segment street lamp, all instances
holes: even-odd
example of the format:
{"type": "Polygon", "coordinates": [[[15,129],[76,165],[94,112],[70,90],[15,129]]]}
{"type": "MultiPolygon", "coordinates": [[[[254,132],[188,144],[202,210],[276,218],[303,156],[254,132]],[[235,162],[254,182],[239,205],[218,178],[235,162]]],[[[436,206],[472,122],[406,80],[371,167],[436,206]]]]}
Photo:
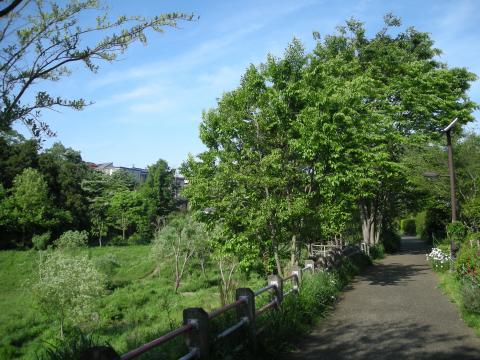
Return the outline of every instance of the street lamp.
{"type": "Polygon", "coordinates": [[[455,187],[455,178],[453,156],[453,151],[451,139],[451,131],[457,122],[459,118],[455,118],[446,128],[442,130],[442,133],[445,133],[447,138],[448,165],[449,170],[450,184],[451,206],[451,220],[453,224],[457,219],[457,209],[455,187]]]}

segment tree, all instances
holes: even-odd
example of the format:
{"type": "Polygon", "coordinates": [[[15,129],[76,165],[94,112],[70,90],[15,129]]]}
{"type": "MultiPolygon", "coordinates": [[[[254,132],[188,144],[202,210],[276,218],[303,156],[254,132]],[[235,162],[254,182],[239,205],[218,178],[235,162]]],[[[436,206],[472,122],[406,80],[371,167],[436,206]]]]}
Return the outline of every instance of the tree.
{"type": "Polygon", "coordinates": [[[39,307],[50,319],[54,319],[59,322],[61,339],[64,339],[64,327],[66,322],[71,322],[75,324],[85,320],[93,306],[95,299],[103,293],[104,289],[104,277],[96,270],[94,265],[87,257],[79,256],[73,256],[60,252],[54,252],[46,256],[40,260],[38,278],[34,286],[33,291],[36,301],[39,307]]]}
{"type": "Polygon", "coordinates": [[[154,164],[148,167],[148,174],[146,180],[142,185],[140,189],[140,192],[145,200],[148,214],[149,223],[154,224],[156,223],[158,219],[163,219],[175,209],[174,188],[174,170],[170,169],[167,162],[161,159],[154,164]]]}
{"type": "Polygon", "coordinates": [[[54,109],[60,107],[67,107],[80,110],[88,103],[84,99],[69,100],[51,95],[45,90],[33,90],[35,84],[36,89],[46,80],[57,81],[71,73],[71,65],[82,62],[90,71],[97,72],[101,61],[113,61],[131,45],[136,42],[147,43],[146,30],[163,32],[165,27],[176,27],[178,21],[192,21],[193,16],[180,13],[165,14],[149,18],[141,16],[121,16],[115,20],[109,20],[107,7],[97,0],[70,0],[61,5],[55,2],[47,2],[40,0],[25,0],[19,4],[15,1],[10,4],[18,7],[5,7],[0,29],[0,42],[2,43],[0,67],[0,130],[6,131],[13,123],[19,121],[27,125],[35,136],[42,133],[53,134],[46,123],[40,120],[41,112],[46,109],[54,109]],[[93,24],[85,24],[85,13],[87,13],[93,24]],[[31,103],[24,99],[35,98],[31,103]]]}
{"type": "Polygon", "coordinates": [[[190,261],[197,251],[197,246],[203,246],[207,234],[205,229],[202,224],[196,221],[191,214],[177,214],[171,218],[168,224],[161,230],[157,233],[153,249],[153,253],[160,265],[173,258],[174,264],[174,292],[177,292],[190,261]]]}
{"type": "Polygon", "coordinates": [[[14,177],[22,172],[26,168],[38,168],[38,157],[39,143],[35,140],[26,140],[24,137],[17,133],[12,131],[12,132],[0,134],[0,167],[2,170],[0,173],[0,181],[5,188],[10,188],[12,185],[14,177]]]}
{"type": "Polygon", "coordinates": [[[110,218],[113,226],[122,232],[122,238],[125,242],[127,231],[136,224],[141,223],[142,219],[141,219],[144,214],[144,208],[142,199],[138,192],[134,191],[122,190],[124,191],[119,191],[114,194],[110,201],[108,212],[110,218]]]}
{"type": "Polygon", "coordinates": [[[33,233],[35,229],[47,229],[57,223],[68,215],[54,207],[49,198],[47,184],[42,175],[37,170],[30,168],[26,168],[21,174],[16,176],[14,180],[9,199],[12,218],[15,219],[15,225],[21,229],[22,239],[22,245],[26,245],[27,236],[33,233]]]}
{"type": "Polygon", "coordinates": [[[213,209],[201,217],[211,229],[219,225],[225,230],[223,238],[216,239],[223,250],[238,255],[242,269],[250,269],[259,258],[274,259],[279,274],[282,267],[280,261],[288,245],[292,265],[297,261],[302,244],[314,241],[334,240],[342,237],[351,221],[361,218],[365,242],[378,244],[383,230],[390,231],[397,214],[395,210],[409,187],[400,159],[406,144],[440,138],[437,131],[458,116],[462,124],[472,120],[471,111],[477,106],[465,95],[475,75],[465,69],[449,68],[435,59],[439,52],[428,35],[411,28],[392,36],[388,30],[401,24],[393,15],[386,15],[384,28],[372,38],[368,38],[363,24],[351,19],[335,34],[318,40],[315,50],[306,56],[299,40],[292,41],[281,60],[269,56],[266,63],[248,68],[238,88],[223,95],[215,108],[204,113],[199,135],[207,150],[184,164],[182,172],[190,182],[185,191],[193,210],[213,209]]]}
{"type": "Polygon", "coordinates": [[[51,196],[55,206],[69,212],[71,216],[71,222],[62,224],[60,233],[70,228],[81,229],[87,229],[89,224],[88,203],[86,194],[82,188],[82,181],[88,177],[93,170],[89,169],[87,165],[83,162],[80,152],[66,147],[58,142],[50,148],[41,153],[38,160],[39,168],[47,181],[51,196]]]}

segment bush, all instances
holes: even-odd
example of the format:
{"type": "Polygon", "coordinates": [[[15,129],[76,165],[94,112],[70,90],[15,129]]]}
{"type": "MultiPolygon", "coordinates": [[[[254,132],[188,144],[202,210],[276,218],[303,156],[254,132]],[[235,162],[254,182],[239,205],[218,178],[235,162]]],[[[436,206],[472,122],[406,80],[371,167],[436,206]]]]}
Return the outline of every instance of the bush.
{"type": "Polygon", "coordinates": [[[116,256],[112,254],[108,253],[96,259],[95,259],[94,263],[96,268],[100,271],[106,275],[110,277],[114,275],[117,271],[120,266],[120,264],[116,256]]]}
{"type": "Polygon", "coordinates": [[[88,240],[88,233],[85,231],[72,231],[70,230],[63,233],[54,243],[55,247],[59,250],[75,250],[87,246],[88,240]]]}
{"type": "Polygon", "coordinates": [[[416,234],[416,223],[415,219],[411,218],[413,219],[405,219],[401,221],[401,228],[402,232],[404,235],[415,236],[416,234]]]}
{"type": "Polygon", "coordinates": [[[151,241],[149,239],[142,235],[138,233],[133,233],[128,239],[128,244],[130,245],[134,245],[147,244],[151,241]]]}
{"type": "Polygon", "coordinates": [[[466,233],[466,229],[464,225],[460,221],[456,221],[446,225],[447,235],[448,239],[455,242],[461,242],[465,239],[466,233]]]}
{"type": "Polygon", "coordinates": [[[370,248],[370,257],[373,259],[380,259],[384,258],[385,254],[384,256],[385,251],[384,246],[381,244],[376,244],[370,248]]]}
{"type": "Polygon", "coordinates": [[[38,360],[63,360],[67,359],[72,360],[77,360],[97,358],[102,359],[108,358],[112,359],[116,357],[114,351],[107,342],[101,341],[97,338],[84,334],[79,330],[76,330],[63,340],[57,340],[56,343],[50,344],[36,356],[38,360]],[[95,354],[90,352],[92,348],[95,348],[95,354]],[[101,354],[102,356],[97,356],[101,354]]]}
{"type": "Polygon", "coordinates": [[[433,248],[431,252],[425,256],[427,260],[435,271],[443,272],[449,269],[450,267],[450,255],[446,252],[442,250],[439,248],[433,248]]]}
{"type": "Polygon", "coordinates": [[[88,258],[79,256],[73,256],[60,252],[53,252],[47,256],[40,262],[38,278],[33,288],[33,292],[37,304],[42,312],[59,323],[61,336],[63,337],[63,329],[67,321],[76,324],[86,320],[94,302],[93,300],[104,292],[104,276],[97,271],[92,263],[88,258]]]}
{"type": "Polygon", "coordinates": [[[426,213],[427,212],[423,211],[421,212],[416,214],[415,218],[416,228],[416,235],[422,237],[422,233],[423,235],[425,231],[426,213]]]}
{"type": "Polygon", "coordinates": [[[393,229],[389,229],[382,232],[382,243],[384,248],[387,253],[392,253],[396,252],[400,250],[401,242],[401,238],[399,234],[394,230],[393,229]]]}
{"type": "Polygon", "coordinates": [[[50,231],[40,235],[33,235],[32,240],[33,245],[34,249],[39,250],[45,250],[47,247],[49,242],[50,242],[51,235],[50,231]]]}
{"type": "Polygon", "coordinates": [[[480,314],[480,283],[472,278],[463,278],[461,282],[461,294],[463,306],[470,312],[480,314]]]}
{"type": "Polygon", "coordinates": [[[444,239],[446,236],[446,232],[445,230],[450,218],[450,214],[447,208],[430,208],[426,210],[425,216],[424,229],[421,235],[422,239],[431,242],[435,239],[444,239]]]}
{"type": "Polygon", "coordinates": [[[457,274],[461,277],[466,277],[471,278],[478,284],[480,284],[480,249],[475,242],[472,246],[468,241],[461,246],[460,250],[457,254],[456,263],[456,268],[457,274]]]}

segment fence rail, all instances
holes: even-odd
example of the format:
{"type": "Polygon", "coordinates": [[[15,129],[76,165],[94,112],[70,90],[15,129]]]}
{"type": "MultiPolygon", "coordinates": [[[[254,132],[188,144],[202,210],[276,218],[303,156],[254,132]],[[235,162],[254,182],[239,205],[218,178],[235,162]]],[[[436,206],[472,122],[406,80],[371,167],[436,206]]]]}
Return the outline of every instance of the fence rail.
{"type": "MultiPolygon", "coordinates": [[[[148,351],[168,342],[179,336],[185,336],[186,344],[189,352],[179,360],[196,359],[208,359],[210,350],[211,344],[222,340],[243,329],[247,334],[247,345],[254,350],[256,346],[256,336],[266,328],[256,329],[256,318],[261,316],[271,309],[277,309],[281,304],[284,298],[292,294],[298,294],[303,274],[308,271],[314,274],[316,267],[315,260],[306,260],[303,269],[295,265],[292,269],[291,274],[284,278],[277,275],[268,276],[267,285],[255,292],[249,288],[242,288],[236,289],[236,301],[208,313],[203,308],[189,308],[183,310],[183,321],[184,325],[154,340],[124,354],[119,359],[124,360],[134,359],[148,351]],[[211,335],[209,329],[210,321],[235,308],[237,313],[237,322],[210,339],[211,335]],[[257,310],[255,298],[265,293],[270,293],[270,301],[257,310]],[[284,292],[284,286],[287,282],[291,282],[291,288],[284,292]]],[[[328,246],[330,251],[322,251],[328,248],[323,245],[320,256],[326,257],[330,254],[348,257],[360,252],[369,253],[368,245],[362,243],[360,247],[341,247],[328,246]]],[[[320,263],[317,258],[317,264],[325,264],[320,261],[320,263]]]]}

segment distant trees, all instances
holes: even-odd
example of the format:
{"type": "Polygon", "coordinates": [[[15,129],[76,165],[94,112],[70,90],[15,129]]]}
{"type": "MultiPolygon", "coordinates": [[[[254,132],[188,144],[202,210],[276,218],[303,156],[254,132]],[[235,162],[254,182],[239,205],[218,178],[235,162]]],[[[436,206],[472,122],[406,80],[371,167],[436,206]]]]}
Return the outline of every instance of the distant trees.
{"type": "Polygon", "coordinates": [[[151,240],[170,212],[176,209],[174,176],[174,172],[163,159],[148,168],[152,170],[144,184],[140,184],[131,174],[125,171],[118,171],[111,175],[107,175],[89,168],[83,161],[79,152],[55,142],[51,148],[40,151],[38,141],[28,140],[14,133],[0,137],[0,164],[5,170],[0,173],[0,247],[19,246],[31,246],[31,237],[35,234],[39,236],[46,232],[50,232],[52,241],[68,230],[87,231],[98,240],[99,245],[120,235],[118,243],[145,243],[151,240]]]}

